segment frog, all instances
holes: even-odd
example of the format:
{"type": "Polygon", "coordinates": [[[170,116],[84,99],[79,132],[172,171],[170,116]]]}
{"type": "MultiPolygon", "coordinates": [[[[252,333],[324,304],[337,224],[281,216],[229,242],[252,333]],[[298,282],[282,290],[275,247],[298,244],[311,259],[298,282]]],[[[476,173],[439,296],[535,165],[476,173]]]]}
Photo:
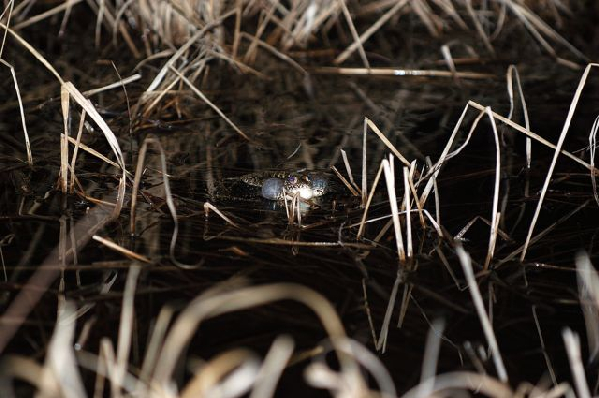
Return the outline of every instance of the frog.
{"type": "Polygon", "coordinates": [[[314,200],[328,194],[341,192],[340,185],[334,180],[332,175],[319,171],[301,171],[269,170],[247,174],[237,177],[225,178],[218,182],[213,196],[217,199],[228,200],[255,200],[282,201],[298,195],[304,201],[314,200]]]}

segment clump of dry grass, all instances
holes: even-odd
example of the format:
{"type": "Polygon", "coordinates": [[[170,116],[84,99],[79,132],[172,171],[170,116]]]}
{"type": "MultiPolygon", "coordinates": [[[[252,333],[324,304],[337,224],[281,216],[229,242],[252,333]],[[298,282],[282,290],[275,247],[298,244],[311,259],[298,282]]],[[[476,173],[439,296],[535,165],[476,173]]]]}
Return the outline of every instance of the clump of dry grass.
{"type": "MultiPolygon", "coordinates": [[[[69,301],[62,301],[59,308],[60,317],[51,342],[47,360],[43,366],[16,355],[3,357],[0,366],[0,389],[6,397],[14,396],[13,379],[23,379],[50,396],[87,397],[80,374],[80,366],[96,371],[100,381],[104,378],[109,383],[111,396],[136,395],[151,397],[177,396],[181,397],[232,396],[248,393],[252,396],[261,397],[273,396],[278,379],[292,358],[293,342],[288,336],[275,340],[263,361],[247,351],[235,349],[221,354],[207,362],[183,388],[178,388],[173,379],[173,372],[181,353],[201,324],[228,312],[244,310],[285,299],[298,301],[314,311],[328,335],[328,342],[336,353],[342,368],[333,370],[323,363],[314,362],[308,370],[307,379],[313,385],[330,389],[333,394],[358,397],[370,395],[366,380],[358,370],[360,364],[364,364],[387,391],[387,396],[394,396],[394,388],[389,376],[376,358],[358,344],[348,339],[334,308],[322,296],[302,286],[280,284],[230,289],[225,284],[199,296],[169,325],[170,317],[161,317],[150,338],[153,342],[143,365],[142,378],[138,378],[128,370],[133,324],[133,305],[135,288],[140,271],[140,266],[131,266],[124,292],[116,353],[109,340],[104,340],[98,354],[73,351],[74,332],[77,316],[74,304],[69,301]],[[28,376],[41,373],[42,378],[35,379],[28,376]]],[[[101,381],[96,394],[104,389],[101,381]]]]}

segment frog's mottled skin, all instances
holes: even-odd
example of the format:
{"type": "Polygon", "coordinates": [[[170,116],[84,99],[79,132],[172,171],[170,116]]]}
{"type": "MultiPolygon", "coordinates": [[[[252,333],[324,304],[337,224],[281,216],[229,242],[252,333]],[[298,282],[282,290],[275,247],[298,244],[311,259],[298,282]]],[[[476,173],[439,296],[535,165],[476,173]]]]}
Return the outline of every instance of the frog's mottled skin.
{"type": "Polygon", "coordinates": [[[216,187],[214,196],[218,199],[227,200],[255,200],[263,198],[273,200],[283,200],[286,194],[289,197],[298,194],[304,199],[312,199],[330,193],[339,191],[339,185],[335,184],[333,180],[329,174],[323,172],[309,171],[296,172],[279,170],[277,171],[268,171],[253,173],[237,177],[223,179],[216,187]],[[264,183],[270,179],[280,179],[281,183],[269,185],[275,187],[283,187],[279,192],[270,191],[266,194],[263,190],[264,183]]]}

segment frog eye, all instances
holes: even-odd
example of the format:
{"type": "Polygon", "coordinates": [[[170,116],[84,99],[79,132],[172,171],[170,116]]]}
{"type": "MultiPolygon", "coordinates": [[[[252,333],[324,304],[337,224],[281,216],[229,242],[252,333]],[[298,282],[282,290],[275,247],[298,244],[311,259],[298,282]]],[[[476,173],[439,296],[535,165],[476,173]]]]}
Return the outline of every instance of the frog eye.
{"type": "Polygon", "coordinates": [[[298,178],[294,176],[290,176],[287,178],[287,182],[291,184],[296,184],[298,179],[296,179],[298,178]]]}
{"type": "Polygon", "coordinates": [[[311,182],[312,180],[312,175],[308,174],[309,175],[304,176],[304,178],[307,182],[311,182]]]}

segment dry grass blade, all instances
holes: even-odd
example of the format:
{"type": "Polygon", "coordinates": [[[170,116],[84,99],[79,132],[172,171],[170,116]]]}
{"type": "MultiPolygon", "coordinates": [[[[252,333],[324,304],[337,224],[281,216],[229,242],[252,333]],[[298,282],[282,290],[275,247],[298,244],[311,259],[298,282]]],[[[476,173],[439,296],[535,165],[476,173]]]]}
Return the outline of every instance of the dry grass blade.
{"type": "Polygon", "coordinates": [[[122,254],[128,258],[135,260],[140,261],[147,264],[151,263],[150,259],[140,254],[134,252],[130,250],[126,249],[114,242],[108,239],[96,235],[91,238],[100,243],[110,249],[114,251],[122,254]]]}
{"type": "Polygon", "coordinates": [[[53,74],[58,80],[63,85],[64,81],[57,71],[54,68],[40,53],[25,40],[13,30],[9,28],[4,24],[0,21],[0,28],[2,28],[9,33],[15,38],[17,42],[23,46],[37,59],[43,64],[45,68],[53,74]]]}
{"type": "Polygon", "coordinates": [[[564,382],[564,383],[555,384],[553,388],[544,393],[543,398],[558,398],[560,397],[575,398],[576,396],[570,384],[564,382]]]}
{"type": "MultiPolygon", "coordinates": [[[[507,73],[507,88],[510,101],[510,111],[508,115],[508,119],[512,119],[514,108],[513,81],[512,75],[513,77],[514,75],[519,97],[522,106],[522,110],[525,122],[525,126],[526,131],[530,131],[530,126],[527,107],[526,102],[517,68],[513,65],[509,65],[507,73]]],[[[530,137],[526,137],[526,160],[527,168],[530,168],[531,164],[531,141],[530,137]]]]}
{"type": "Polygon", "coordinates": [[[119,215],[124,201],[125,183],[127,172],[123,155],[116,136],[108,126],[91,102],[80,93],[71,82],[66,82],[61,86],[68,92],[75,102],[79,104],[83,108],[99,127],[116,157],[118,164],[122,171],[122,177],[119,182],[119,187],[117,193],[117,199],[114,211],[115,216],[119,215]]]}
{"type": "Polygon", "coordinates": [[[361,183],[361,191],[362,195],[361,202],[362,207],[366,207],[367,197],[367,123],[365,118],[363,128],[362,151],[362,163],[361,178],[362,176],[361,183]]]}
{"type": "Polygon", "coordinates": [[[401,267],[398,267],[394,283],[389,299],[385,313],[378,340],[377,344],[375,348],[383,354],[385,353],[391,319],[395,305],[399,285],[403,280],[403,272],[401,267]]]}
{"type": "MultiPolygon", "coordinates": [[[[162,88],[158,91],[154,91],[144,95],[148,100],[150,97],[154,97],[152,101],[144,107],[144,115],[149,115],[154,107],[161,103],[164,96],[168,94],[172,90],[174,86],[178,84],[180,79],[176,76],[169,84],[162,88]]],[[[199,68],[199,70],[203,68],[199,68]]]]}
{"type": "Polygon", "coordinates": [[[354,180],[352,171],[351,166],[348,159],[346,151],[342,149],[340,149],[342,156],[343,161],[352,186],[354,187],[355,192],[356,192],[360,195],[355,195],[357,196],[361,195],[361,191],[359,187],[357,185],[354,180]]]}
{"type": "MultiPolygon", "coordinates": [[[[31,152],[31,147],[28,133],[27,129],[23,105],[21,96],[14,68],[11,64],[0,58],[0,63],[4,65],[9,69],[14,83],[14,87],[17,98],[21,118],[21,122],[23,130],[26,147],[27,155],[27,161],[30,166],[34,165],[33,164],[33,160],[31,152]]],[[[1,56],[1,49],[0,54],[1,56]]]]}
{"type": "Polygon", "coordinates": [[[90,96],[109,90],[121,88],[126,85],[141,79],[142,75],[140,74],[134,74],[117,82],[109,84],[105,86],[94,89],[88,90],[82,93],[86,96],[90,96]]]}
{"type": "MultiPolygon", "coordinates": [[[[6,6],[0,15],[0,21],[3,20],[6,15],[6,21],[7,25],[10,25],[11,18],[13,13],[15,4],[15,0],[10,0],[7,2],[5,2],[6,6]]],[[[4,47],[6,42],[6,38],[8,33],[6,29],[3,34],[2,37],[2,41],[0,44],[0,59],[2,58],[4,47]]]]}
{"type": "Polygon", "coordinates": [[[594,361],[599,353],[599,277],[586,253],[578,253],[576,257],[576,261],[578,285],[581,306],[584,314],[589,350],[589,361],[594,361]]]}
{"type": "Polygon", "coordinates": [[[550,54],[556,57],[556,52],[547,42],[540,33],[541,32],[555,41],[562,44],[581,60],[588,61],[587,57],[553,29],[548,26],[544,21],[523,5],[511,0],[500,0],[506,4],[523,23],[529,31],[539,42],[544,49],[550,54]]]}
{"type": "MultiPolygon", "coordinates": [[[[85,122],[85,119],[87,114],[85,110],[82,110],[80,118],[80,122],[78,127],[77,136],[76,141],[75,139],[73,153],[70,165],[70,170],[71,170],[69,186],[70,186],[70,192],[72,193],[74,192],[75,178],[75,165],[79,148],[81,145],[81,139],[85,122]]],[[[68,136],[67,138],[69,142],[73,142],[72,137],[68,136]]],[[[119,166],[115,164],[115,166],[119,166]]]]}
{"type": "MultiPolygon", "coordinates": [[[[493,230],[493,223],[480,215],[476,216],[467,223],[453,238],[459,240],[465,240],[465,235],[469,230],[475,222],[480,221],[487,225],[493,230]]],[[[498,227],[496,232],[498,236],[507,241],[511,240],[510,236],[500,229],[498,227]]]]}
{"type": "Polygon", "coordinates": [[[414,198],[414,202],[417,208],[418,213],[422,227],[424,228],[425,224],[424,213],[424,208],[420,204],[421,202],[418,196],[417,190],[414,181],[414,176],[416,172],[416,161],[413,161],[409,170],[408,179],[408,183],[409,187],[408,188],[413,196],[414,198]]]}
{"type": "Polygon", "coordinates": [[[233,43],[232,56],[235,60],[237,57],[240,40],[241,20],[242,18],[243,0],[235,0],[235,19],[234,36],[233,43]]]}
{"type": "Polygon", "coordinates": [[[64,300],[59,300],[58,320],[49,346],[44,373],[44,388],[48,383],[57,385],[61,396],[71,398],[86,397],[86,392],[82,378],[79,372],[78,367],[73,348],[76,315],[75,306],[72,302],[64,300]]]}
{"type": "Polygon", "coordinates": [[[384,366],[379,357],[370,352],[368,349],[358,342],[354,340],[347,339],[340,342],[339,347],[348,355],[352,356],[373,376],[377,383],[380,391],[378,393],[383,398],[388,398],[397,397],[395,385],[391,376],[388,371],[384,366]]]}
{"type": "Polygon", "coordinates": [[[105,4],[106,6],[106,0],[99,0],[99,6],[98,8],[95,29],[95,41],[94,43],[97,48],[99,48],[101,44],[102,22],[103,24],[106,9],[105,4]]]}
{"type": "Polygon", "coordinates": [[[179,71],[172,67],[170,68],[189,88],[209,106],[228,124],[232,127],[234,131],[248,141],[252,140],[234,124],[224,113],[201,92],[198,88],[194,86],[192,82],[179,72],[179,71]]]}
{"type": "Polygon", "coordinates": [[[337,0],[339,3],[342,11],[350,30],[354,43],[357,47],[359,53],[363,63],[366,68],[370,68],[370,66],[364,49],[363,44],[357,32],[353,22],[352,18],[345,2],[345,0],[337,0]]]}
{"type": "MultiPolygon", "coordinates": [[[[27,316],[39,301],[50,285],[55,281],[59,274],[59,268],[55,267],[59,259],[59,248],[54,248],[41,265],[36,268],[35,272],[27,282],[21,289],[19,293],[0,317],[0,353],[2,353],[20,325],[24,322],[27,316]]],[[[78,238],[75,247],[66,252],[65,264],[69,261],[74,252],[81,249],[93,235],[109,221],[114,219],[114,213],[108,214],[102,206],[97,206],[88,211],[85,216],[74,225],[75,230],[74,235],[78,238]]]]}
{"type": "Polygon", "coordinates": [[[32,25],[41,21],[45,19],[56,15],[64,11],[67,11],[75,5],[81,2],[83,0],[69,0],[62,2],[57,6],[42,13],[34,16],[26,20],[15,25],[13,28],[16,31],[20,30],[24,28],[32,25]]]}
{"type": "MultiPolygon", "coordinates": [[[[276,284],[238,289],[232,292],[208,296],[200,296],[193,300],[190,304],[180,315],[177,321],[171,329],[166,339],[161,352],[161,360],[154,373],[153,382],[160,386],[168,388],[172,379],[172,374],[182,351],[189,341],[198,326],[207,319],[233,311],[237,311],[263,305],[285,299],[293,300],[303,304],[315,312],[326,331],[334,347],[337,347],[337,342],[346,338],[345,331],[335,310],[323,296],[307,288],[298,285],[281,283],[276,284]]],[[[342,371],[351,372],[356,379],[361,380],[354,360],[349,356],[342,354],[337,350],[342,371]]]]}
{"type": "Polygon", "coordinates": [[[206,215],[208,215],[209,211],[211,210],[213,211],[226,222],[239,229],[239,225],[238,225],[223,213],[215,206],[208,202],[204,202],[204,210],[206,215]]]}
{"type": "Polygon", "coordinates": [[[138,188],[144,168],[146,154],[148,145],[152,144],[158,147],[161,172],[163,182],[163,186],[166,204],[174,224],[174,228],[169,247],[170,260],[177,266],[181,268],[192,269],[203,265],[203,259],[197,264],[185,264],[178,261],[175,255],[176,244],[178,236],[179,226],[175,204],[171,190],[168,175],[168,171],[166,161],[166,156],[161,144],[157,139],[150,137],[145,139],[139,154],[132,192],[131,217],[131,231],[133,235],[135,231],[135,212],[138,188]]]}
{"type": "Polygon", "coordinates": [[[247,64],[253,64],[255,61],[257,53],[256,50],[257,45],[265,30],[271,20],[276,9],[277,8],[272,6],[266,11],[262,11],[263,18],[262,18],[249,46],[244,58],[244,62],[247,64]]]}
{"type": "Polygon", "coordinates": [[[289,195],[284,189],[284,203],[287,217],[289,225],[293,224],[296,219],[297,221],[297,225],[301,228],[301,199],[299,191],[292,195],[289,195]]]}
{"type": "Polygon", "coordinates": [[[356,185],[351,183],[342,175],[341,175],[337,168],[335,166],[331,166],[331,169],[335,174],[348,189],[354,197],[355,196],[360,196],[360,195],[357,190],[353,187],[356,185]]]}
{"type": "Polygon", "coordinates": [[[373,24],[363,33],[360,35],[359,40],[355,41],[335,59],[334,63],[339,64],[345,61],[356,49],[361,48],[368,38],[374,34],[384,24],[394,16],[398,12],[405,6],[408,4],[409,0],[401,0],[396,2],[392,8],[391,8],[384,14],[373,24]]]}
{"type": "MultiPolygon", "coordinates": [[[[109,159],[97,151],[80,142],[76,139],[72,137],[68,137],[68,141],[75,146],[74,155],[75,155],[78,149],[84,150],[84,151],[108,164],[112,165],[113,167],[120,168],[119,164],[109,159]]],[[[82,118],[80,123],[84,123],[85,121],[83,118],[86,114],[85,110],[83,110],[81,116],[82,114],[82,118]]]]}
{"type": "Polygon", "coordinates": [[[412,232],[411,229],[411,203],[410,192],[411,192],[409,180],[409,168],[404,166],[403,169],[404,193],[404,205],[406,217],[406,229],[407,251],[407,258],[411,261],[413,254],[412,232]]]}
{"type": "Polygon", "coordinates": [[[68,137],[70,137],[69,131],[70,119],[70,99],[69,92],[67,91],[65,86],[61,86],[61,93],[60,100],[63,123],[63,133],[61,134],[60,147],[60,162],[59,185],[61,192],[66,193],[68,186],[68,146],[68,137]]]}
{"type": "Polygon", "coordinates": [[[433,187],[434,182],[438,176],[441,168],[445,162],[458,154],[468,145],[470,138],[474,132],[479,122],[484,115],[484,107],[473,122],[469,131],[466,139],[462,145],[452,152],[450,154],[449,152],[453,145],[456,136],[467,113],[469,105],[466,105],[455,126],[450,137],[437,162],[434,166],[430,167],[425,178],[430,176],[420,198],[420,206],[423,207],[433,187]]]}
{"type": "MultiPolygon", "coordinates": [[[[110,392],[111,396],[121,396],[120,391],[123,386],[116,383],[117,378],[116,375],[116,358],[113,347],[112,341],[105,337],[100,340],[99,365],[96,365],[97,370],[96,371],[97,377],[103,379],[104,377],[108,378],[110,386],[110,392]]],[[[104,387],[104,383],[102,379],[102,388],[104,387]]]]}
{"type": "Polygon", "coordinates": [[[329,74],[352,75],[370,75],[393,76],[411,76],[442,77],[470,79],[488,79],[496,76],[492,74],[471,72],[454,72],[442,70],[428,70],[410,69],[388,68],[354,68],[332,67],[318,67],[308,70],[314,74],[329,74]]]}
{"type": "Polygon", "coordinates": [[[238,242],[263,244],[270,245],[290,246],[311,247],[318,247],[322,248],[327,247],[339,247],[372,250],[375,246],[370,244],[356,243],[339,241],[335,242],[325,241],[306,241],[288,240],[280,238],[260,238],[242,237],[221,235],[216,238],[223,240],[238,242]]]}
{"type": "Polygon", "coordinates": [[[499,379],[503,382],[508,382],[508,376],[499,349],[498,345],[492,325],[485,310],[483,300],[473,272],[470,255],[459,245],[456,248],[456,253],[458,256],[468,283],[469,291],[476,309],[488,344],[494,361],[499,379]]]}
{"type": "Polygon", "coordinates": [[[393,220],[397,253],[399,258],[399,262],[402,266],[406,261],[406,255],[404,247],[403,238],[401,231],[401,226],[399,218],[399,212],[395,189],[395,176],[393,164],[395,162],[391,154],[390,156],[390,160],[384,159],[382,164],[385,177],[393,220]]]}
{"type": "Polygon", "coordinates": [[[194,44],[210,30],[219,25],[225,19],[234,14],[234,10],[222,15],[215,21],[205,25],[202,29],[197,31],[194,35],[189,38],[186,43],[179,47],[175,53],[171,57],[163,66],[152,82],[145,91],[145,95],[157,89],[160,84],[165,77],[168,71],[172,69],[176,61],[184,55],[191,47],[194,44]]]}
{"type": "Polygon", "coordinates": [[[437,38],[440,36],[441,32],[440,32],[443,27],[441,20],[433,11],[429,6],[426,1],[411,1],[410,5],[411,7],[411,11],[418,16],[433,38],[437,38]]]}
{"type": "Polygon", "coordinates": [[[393,311],[398,288],[400,283],[403,279],[403,267],[406,262],[406,257],[401,230],[398,207],[395,190],[395,176],[393,164],[394,160],[391,154],[388,161],[386,158],[382,162],[382,167],[384,172],[391,209],[395,236],[396,247],[399,260],[399,265],[393,287],[385,314],[378,341],[377,351],[384,353],[386,348],[388,332],[393,311]]]}
{"type": "MultiPolygon", "coordinates": [[[[441,223],[440,216],[440,196],[438,188],[437,180],[437,176],[440,170],[438,170],[431,175],[429,181],[425,187],[425,192],[427,187],[428,189],[430,183],[430,189],[434,189],[435,196],[435,209],[436,223],[439,224],[441,223]]],[[[426,157],[426,164],[428,169],[432,171],[433,167],[430,157],[426,157]]],[[[419,208],[422,208],[424,203],[426,199],[422,198],[424,197],[424,191],[419,200],[419,205],[418,203],[419,208]]]]}
{"type": "Polygon", "coordinates": [[[146,95],[153,91],[157,89],[169,70],[182,55],[195,43],[206,33],[204,29],[197,32],[183,45],[177,49],[177,50],[171,57],[163,66],[159,72],[151,83],[146,90],[146,95]]]}
{"type": "Polygon", "coordinates": [[[367,216],[369,208],[371,203],[383,170],[383,163],[381,163],[372,185],[371,190],[366,201],[364,208],[364,212],[361,220],[359,229],[357,235],[357,239],[360,239],[363,235],[367,216]]]}
{"type": "Polygon", "coordinates": [[[535,212],[533,216],[522,252],[520,257],[520,261],[524,261],[530,241],[544,201],[544,199],[556,165],[558,157],[568,132],[573,115],[575,111],[587,78],[591,68],[599,66],[599,64],[594,64],[592,63],[587,65],[581,78],[570,106],[568,114],[556,145],[555,152],[542,188],[535,212]]]}
{"type": "MultiPolygon", "coordinates": [[[[578,206],[544,229],[539,233],[531,238],[530,244],[534,244],[542,239],[553,230],[557,226],[563,223],[569,219],[574,215],[586,207],[594,199],[589,199],[578,206]]],[[[524,244],[515,250],[503,259],[495,263],[495,266],[498,266],[512,260],[519,254],[524,250],[524,244]]]]}
{"type": "Polygon", "coordinates": [[[493,47],[490,42],[489,38],[484,29],[477,15],[475,15],[471,0],[465,0],[466,5],[468,14],[469,14],[478,33],[488,51],[493,55],[495,55],[495,51],[493,47]]]}
{"type": "Polygon", "coordinates": [[[253,42],[255,41],[258,45],[276,57],[286,62],[302,75],[308,76],[308,72],[299,64],[293,59],[291,57],[280,51],[275,47],[271,45],[244,32],[241,32],[241,37],[250,41],[253,42]]]}
{"type": "Polygon", "coordinates": [[[128,271],[121,309],[121,314],[119,324],[117,351],[116,359],[115,380],[116,384],[120,385],[124,384],[125,375],[128,369],[129,356],[131,347],[131,341],[133,333],[134,315],[134,300],[137,281],[142,268],[138,266],[131,266],[128,271]]]}
{"type": "Polygon", "coordinates": [[[174,309],[169,306],[164,306],[161,310],[156,320],[155,325],[151,333],[145,354],[142,367],[140,371],[137,384],[134,395],[142,397],[147,395],[146,388],[150,381],[151,374],[152,374],[158,361],[158,355],[165,336],[174,313],[174,309]]]}
{"type": "MultiPolygon", "coordinates": [[[[402,328],[404,323],[405,318],[411,302],[412,300],[412,292],[414,285],[411,283],[406,283],[403,287],[403,292],[402,297],[401,304],[399,308],[398,320],[396,324],[397,328],[402,328]]],[[[411,263],[407,265],[410,267],[413,265],[411,263]]],[[[407,259],[411,261],[413,259],[409,258],[407,259]]]]}
{"type": "Polygon", "coordinates": [[[450,48],[448,45],[444,45],[442,46],[441,47],[441,52],[449,70],[453,73],[457,80],[457,72],[450,48]]]}
{"type": "Polygon", "coordinates": [[[369,118],[365,118],[366,123],[370,128],[380,139],[392,152],[403,164],[409,167],[410,163],[395,147],[380,130],[369,118]]]}
{"type": "Polygon", "coordinates": [[[130,232],[132,236],[135,236],[136,230],[136,214],[138,191],[144,169],[146,152],[147,152],[147,143],[148,142],[144,141],[144,145],[139,149],[137,164],[133,182],[131,197],[130,216],[130,232]]]}
{"type": "MultiPolygon", "coordinates": [[[[498,120],[509,126],[519,132],[522,133],[549,148],[553,149],[557,149],[556,145],[546,140],[537,134],[530,131],[516,123],[507,118],[503,117],[495,112],[492,112],[493,117],[498,120]]],[[[567,151],[560,148],[559,152],[565,156],[580,164],[589,170],[599,176],[599,169],[593,167],[588,163],[584,161],[578,157],[567,151]]],[[[486,107],[482,105],[470,100],[467,106],[471,106],[483,112],[486,107]]]]}
{"type": "MultiPolygon", "coordinates": [[[[0,396],[7,398],[15,398],[17,396],[13,387],[13,379],[17,379],[30,385],[36,387],[37,391],[42,391],[43,369],[35,360],[28,357],[17,355],[4,355],[0,361],[0,396]]],[[[49,391],[45,391],[47,394],[49,391]]]]}
{"type": "Polygon", "coordinates": [[[259,370],[259,363],[255,356],[250,352],[244,349],[234,349],[217,355],[202,367],[199,371],[185,387],[179,396],[181,398],[210,397],[235,397],[246,393],[255,381],[259,370]]]}
{"type": "Polygon", "coordinates": [[[471,390],[477,394],[481,394],[493,398],[506,398],[513,397],[514,394],[508,385],[487,375],[472,372],[462,371],[457,371],[440,375],[436,377],[432,386],[427,383],[417,385],[401,397],[404,398],[423,398],[429,396],[442,396],[454,393],[458,390],[471,390]],[[431,395],[425,395],[426,392],[431,395]]]}
{"type": "Polygon", "coordinates": [[[294,344],[292,339],[285,337],[278,337],[273,343],[264,360],[262,367],[257,375],[255,383],[249,398],[265,398],[272,397],[275,391],[276,385],[280,378],[282,373],[293,353],[294,344]]]}
{"type": "Polygon", "coordinates": [[[534,304],[532,307],[533,320],[534,319],[538,334],[542,352],[544,357],[549,374],[554,385],[558,384],[556,375],[554,370],[549,356],[547,352],[539,320],[537,314],[536,307],[534,304]]]}
{"type": "MultiPolygon", "coordinates": [[[[591,131],[589,135],[589,150],[590,162],[591,170],[593,170],[595,165],[595,157],[597,146],[597,133],[599,129],[599,115],[594,121],[591,131]]],[[[591,180],[593,192],[594,197],[597,204],[599,205],[599,196],[597,190],[596,174],[591,171],[591,180]]]]}
{"type": "Polygon", "coordinates": [[[422,396],[430,396],[432,393],[432,389],[434,385],[434,381],[437,371],[438,360],[441,340],[445,326],[445,321],[442,319],[437,319],[430,325],[425,346],[425,350],[421,373],[420,381],[421,385],[429,385],[430,387],[429,391],[424,391],[422,396]]]}
{"type": "Polygon", "coordinates": [[[490,235],[487,256],[486,256],[483,269],[487,270],[494,254],[497,238],[498,229],[500,220],[500,214],[498,209],[499,197],[499,188],[501,176],[501,166],[500,162],[501,158],[500,144],[496,124],[491,112],[491,108],[487,107],[485,111],[491,122],[496,148],[496,162],[495,179],[492,214],[490,235]]]}
{"type": "Polygon", "coordinates": [[[578,398],[590,398],[591,396],[585,374],[585,366],[581,357],[581,353],[580,340],[578,334],[574,332],[569,328],[565,328],[563,332],[563,337],[568,355],[570,366],[576,389],[578,398]]]}

